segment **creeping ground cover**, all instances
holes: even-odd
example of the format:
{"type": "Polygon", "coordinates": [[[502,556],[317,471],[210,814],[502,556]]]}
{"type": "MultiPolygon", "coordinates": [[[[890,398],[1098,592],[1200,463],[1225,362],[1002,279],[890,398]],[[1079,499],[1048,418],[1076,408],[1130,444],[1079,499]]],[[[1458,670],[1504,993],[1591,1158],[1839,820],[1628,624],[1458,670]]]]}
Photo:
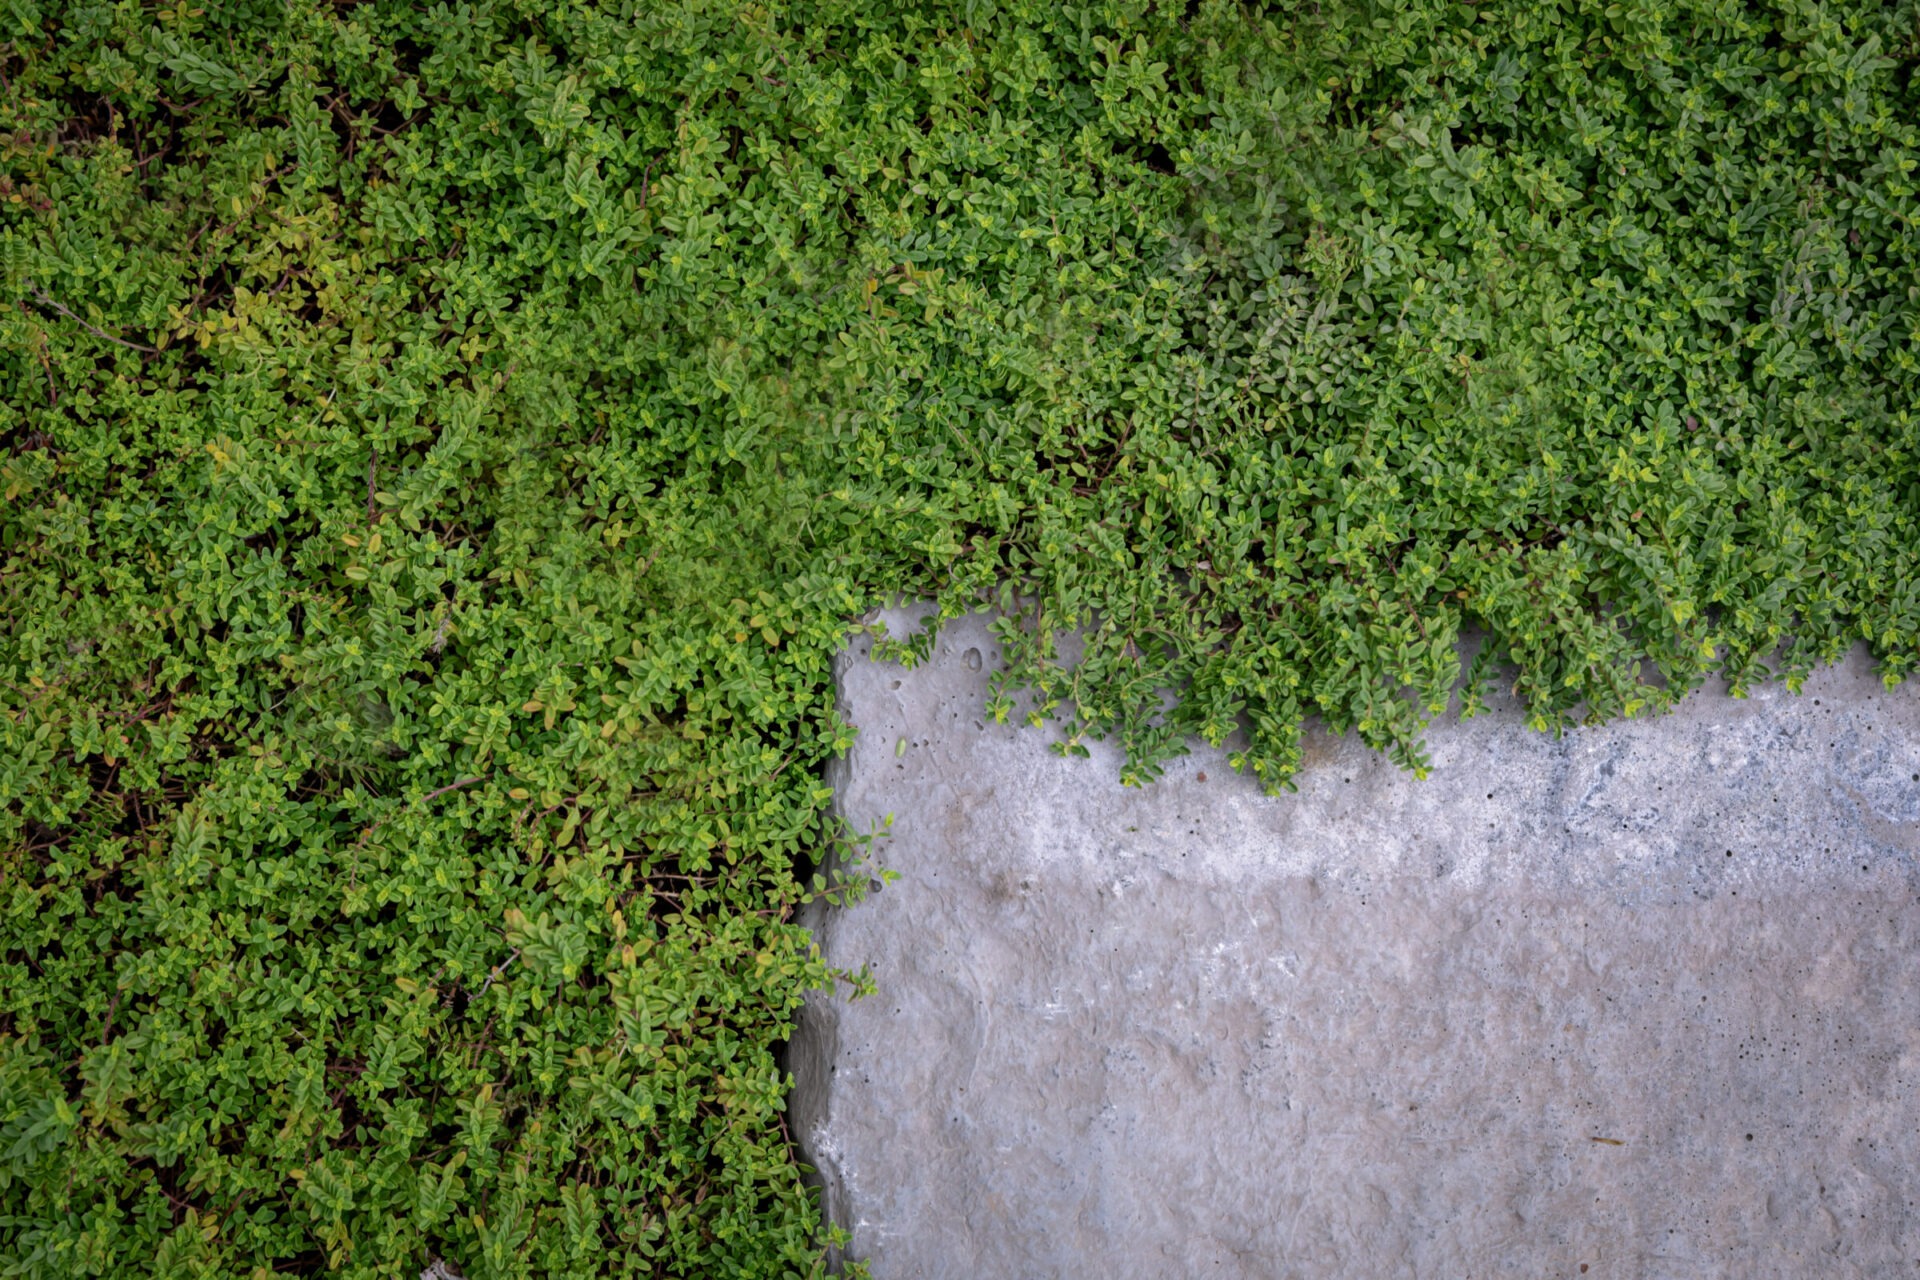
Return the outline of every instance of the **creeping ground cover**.
{"type": "Polygon", "coordinates": [[[0,8],[0,1276],[416,1276],[438,1258],[471,1280],[518,1277],[821,1275],[825,1237],[782,1121],[780,1047],[805,992],[865,979],[826,971],[793,919],[839,844],[820,770],[852,732],[834,714],[830,657],[863,615],[897,593],[1004,611],[1011,662],[994,706],[1123,740],[1141,782],[1192,737],[1242,732],[1239,766],[1284,787],[1309,714],[1421,768],[1420,732],[1456,683],[1461,629],[1488,634],[1468,690],[1512,682],[1542,726],[1656,710],[1709,677],[1790,679],[1864,639],[1896,680],[1919,656],[1920,4],[1696,0],[1332,0],[1267,8],[1213,0],[839,0],[793,5],[721,0],[12,0],[0,8]],[[1077,666],[1052,661],[1065,629],[1087,633],[1077,666]]]}

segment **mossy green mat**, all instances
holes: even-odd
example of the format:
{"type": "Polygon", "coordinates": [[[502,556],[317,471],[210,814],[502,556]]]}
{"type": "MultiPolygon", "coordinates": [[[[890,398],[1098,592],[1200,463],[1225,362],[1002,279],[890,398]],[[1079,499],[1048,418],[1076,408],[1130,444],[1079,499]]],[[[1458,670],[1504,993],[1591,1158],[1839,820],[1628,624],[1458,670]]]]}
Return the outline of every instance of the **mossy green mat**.
{"type": "Polygon", "coordinates": [[[819,1219],[791,1159],[774,1051],[803,992],[831,979],[791,917],[835,834],[818,768],[847,738],[834,715],[829,660],[853,620],[895,591],[1009,607],[1010,673],[1080,733],[1118,733],[1143,781],[1191,735],[1250,729],[1240,766],[1283,786],[1309,712],[1418,767],[1421,725],[1456,679],[1459,628],[1478,623],[1545,725],[1656,707],[1716,669],[1750,682],[1776,654],[1792,676],[1865,636],[1895,677],[1914,665],[1920,283],[1915,4],[1321,3],[1258,11],[1220,3],[367,3],[10,2],[0,20],[0,1254],[23,1276],[416,1276],[433,1256],[485,1277],[810,1274],[819,1219]],[[1089,648],[1071,673],[1051,665],[1053,635],[1083,626],[1089,648]]]}

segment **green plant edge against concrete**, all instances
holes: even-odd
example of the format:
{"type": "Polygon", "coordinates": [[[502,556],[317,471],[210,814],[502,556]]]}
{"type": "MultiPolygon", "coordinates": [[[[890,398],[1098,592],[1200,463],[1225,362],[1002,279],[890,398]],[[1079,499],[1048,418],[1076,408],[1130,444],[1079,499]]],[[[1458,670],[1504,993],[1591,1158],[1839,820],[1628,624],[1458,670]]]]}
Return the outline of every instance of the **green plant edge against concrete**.
{"type": "Polygon", "coordinates": [[[1659,709],[1709,677],[1794,679],[1865,639],[1893,682],[1914,668],[1920,286],[1915,3],[1437,3],[753,3],[11,0],[0,29],[0,1272],[10,1276],[414,1276],[439,1257],[473,1280],[521,1276],[816,1276],[824,1240],[780,1116],[787,1085],[774,1056],[805,993],[836,983],[793,918],[839,843],[820,766],[850,741],[834,711],[830,661],[855,620],[895,593],[1008,612],[1001,715],[1026,691],[1067,737],[1115,736],[1140,782],[1191,740],[1248,728],[1237,767],[1283,788],[1310,714],[1419,769],[1422,729],[1458,681],[1461,627],[1490,636],[1470,686],[1507,668],[1542,728],[1659,709]],[[1087,651],[1070,670],[1053,662],[1055,637],[1083,628],[1087,651]]]}

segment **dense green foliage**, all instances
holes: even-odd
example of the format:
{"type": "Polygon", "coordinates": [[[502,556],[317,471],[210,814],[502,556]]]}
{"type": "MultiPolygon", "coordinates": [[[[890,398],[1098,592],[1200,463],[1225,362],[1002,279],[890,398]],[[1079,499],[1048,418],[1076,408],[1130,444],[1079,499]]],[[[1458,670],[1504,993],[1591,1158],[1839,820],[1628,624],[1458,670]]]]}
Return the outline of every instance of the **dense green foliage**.
{"type": "Polygon", "coordinates": [[[1713,673],[1794,676],[1865,637],[1897,678],[1916,662],[1920,324],[1920,6],[1330,0],[1265,14],[1232,4],[478,0],[465,4],[15,0],[0,10],[0,1275],[413,1275],[439,1255],[471,1277],[810,1274],[818,1227],[779,1121],[785,1083],[773,1056],[803,992],[833,981],[792,919],[836,834],[818,768],[848,737],[832,708],[829,657],[855,620],[891,591],[1004,607],[1014,657],[1000,711],[1026,686],[1076,734],[1119,733],[1141,778],[1190,737],[1247,729],[1241,766],[1283,786],[1309,713],[1418,765],[1420,730],[1456,679],[1459,630],[1476,623],[1545,726],[1658,706],[1713,673]],[[1086,658],[1057,668],[1052,637],[1087,627],[1086,658]]]}

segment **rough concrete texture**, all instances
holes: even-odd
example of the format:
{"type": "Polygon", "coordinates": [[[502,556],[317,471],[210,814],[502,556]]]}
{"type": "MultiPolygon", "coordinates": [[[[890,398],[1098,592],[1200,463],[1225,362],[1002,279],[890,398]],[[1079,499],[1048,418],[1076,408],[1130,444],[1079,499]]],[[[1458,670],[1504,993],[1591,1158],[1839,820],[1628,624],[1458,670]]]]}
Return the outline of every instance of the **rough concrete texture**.
{"type": "Polygon", "coordinates": [[[796,1132],[825,1184],[828,1209],[878,1280],[948,1277],[1822,1277],[1920,1275],[1920,876],[1920,690],[1883,691],[1864,657],[1816,676],[1801,697],[1770,687],[1743,701],[1702,693],[1669,716],[1548,737],[1526,730],[1514,705],[1433,730],[1434,775],[1421,782],[1349,741],[1315,738],[1296,795],[1270,799],[1203,750],[1148,789],[1122,789],[1110,749],[1079,761],[1052,756],[1044,732],[981,723],[986,676],[999,656],[984,624],[949,624],[930,665],[913,672],[846,654],[840,687],[860,740],[837,774],[841,811],[860,829],[895,816],[876,859],[901,875],[869,900],[813,921],[831,963],[872,967],[879,995],[810,1003],[792,1048],[796,1132]]]}

